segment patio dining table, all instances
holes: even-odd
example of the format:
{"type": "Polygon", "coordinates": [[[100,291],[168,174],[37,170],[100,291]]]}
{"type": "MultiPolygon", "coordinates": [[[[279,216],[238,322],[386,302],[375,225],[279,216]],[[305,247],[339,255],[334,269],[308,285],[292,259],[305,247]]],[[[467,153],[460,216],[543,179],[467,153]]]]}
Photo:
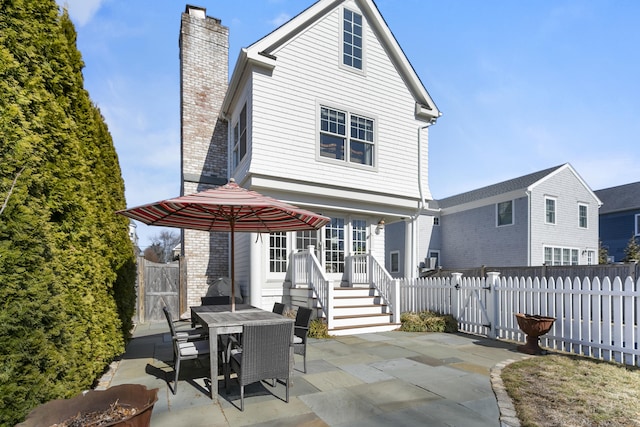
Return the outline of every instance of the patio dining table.
{"type": "Polygon", "coordinates": [[[217,401],[218,397],[218,363],[217,359],[218,349],[218,335],[223,334],[228,334],[241,333],[243,329],[243,325],[247,323],[270,323],[274,321],[294,322],[294,320],[272,312],[263,310],[247,304],[236,304],[235,311],[231,312],[231,305],[223,305],[195,306],[191,308],[191,316],[194,321],[209,329],[211,384],[211,396],[212,400],[217,401]]]}

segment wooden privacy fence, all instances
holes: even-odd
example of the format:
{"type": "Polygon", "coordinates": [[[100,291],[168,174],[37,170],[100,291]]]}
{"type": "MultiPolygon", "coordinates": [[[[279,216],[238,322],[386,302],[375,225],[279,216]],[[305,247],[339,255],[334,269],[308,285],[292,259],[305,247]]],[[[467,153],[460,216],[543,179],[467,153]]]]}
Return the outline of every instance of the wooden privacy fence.
{"type": "Polygon", "coordinates": [[[605,360],[611,360],[629,365],[640,366],[640,280],[635,281],[633,277],[619,278],[564,278],[500,277],[499,273],[490,273],[483,278],[463,277],[459,272],[447,277],[398,280],[400,291],[400,308],[402,312],[426,310],[453,315],[458,321],[460,331],[516,341],[525,341],[525,336],[518,326],[515,314],[520,313],[549,316],[557,318],[550,332],[540,338],[541,346],[605,360]]]}

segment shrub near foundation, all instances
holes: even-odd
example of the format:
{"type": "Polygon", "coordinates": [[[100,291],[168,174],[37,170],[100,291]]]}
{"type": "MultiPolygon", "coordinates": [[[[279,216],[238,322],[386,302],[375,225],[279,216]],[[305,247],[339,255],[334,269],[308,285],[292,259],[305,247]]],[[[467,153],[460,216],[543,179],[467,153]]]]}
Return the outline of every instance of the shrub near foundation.
{"type": "Polygon", "coordinates": [[[406,312],[401,314],[401,321],[402,325],[400,329],[401,331],[410,332],[441,332],[452,333],[457,332],[458,328],[457,322],[453,316],[449,315],[444,315],[428,311],[424,311],[419,313],[411,312],[406,312]]]}

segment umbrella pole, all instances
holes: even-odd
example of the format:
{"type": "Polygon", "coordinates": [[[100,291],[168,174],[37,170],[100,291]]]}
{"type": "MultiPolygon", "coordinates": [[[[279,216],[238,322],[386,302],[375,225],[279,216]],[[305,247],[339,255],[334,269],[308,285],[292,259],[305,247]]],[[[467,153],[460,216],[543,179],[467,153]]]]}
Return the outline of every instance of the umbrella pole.
{"type": "Polygon", "coordinates": [[[234,246],[235,231],[234,233],[235,223],[234,219],[231,219],[231,277],[231,298],[230,296],[231,302],[231,312],[235,312],[235,278],[234,263],[235,265],[234,259],[235,255],[234,246]]]}

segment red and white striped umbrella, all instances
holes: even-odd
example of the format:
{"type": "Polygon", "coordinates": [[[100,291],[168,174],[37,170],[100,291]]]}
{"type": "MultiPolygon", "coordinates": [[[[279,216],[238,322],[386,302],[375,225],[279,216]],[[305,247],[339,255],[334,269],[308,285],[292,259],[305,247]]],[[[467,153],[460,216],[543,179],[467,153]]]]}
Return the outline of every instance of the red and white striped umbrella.
{"type": "MultiPolygon", "coordinates": [[[[318,229],[330,221],[329,218],[297,207],[259,193],[242,188],[231,179],[229,183],[217,188],[119,211],[117,213],[150,225],[190,229],[214,232],[231,232],[231,266],[232,296],[235,294],[234,267],[234,232],[274,232],[318,229]]],[[[231,297],[233,311],[235,307],[235,299],[231,297]]]]}

